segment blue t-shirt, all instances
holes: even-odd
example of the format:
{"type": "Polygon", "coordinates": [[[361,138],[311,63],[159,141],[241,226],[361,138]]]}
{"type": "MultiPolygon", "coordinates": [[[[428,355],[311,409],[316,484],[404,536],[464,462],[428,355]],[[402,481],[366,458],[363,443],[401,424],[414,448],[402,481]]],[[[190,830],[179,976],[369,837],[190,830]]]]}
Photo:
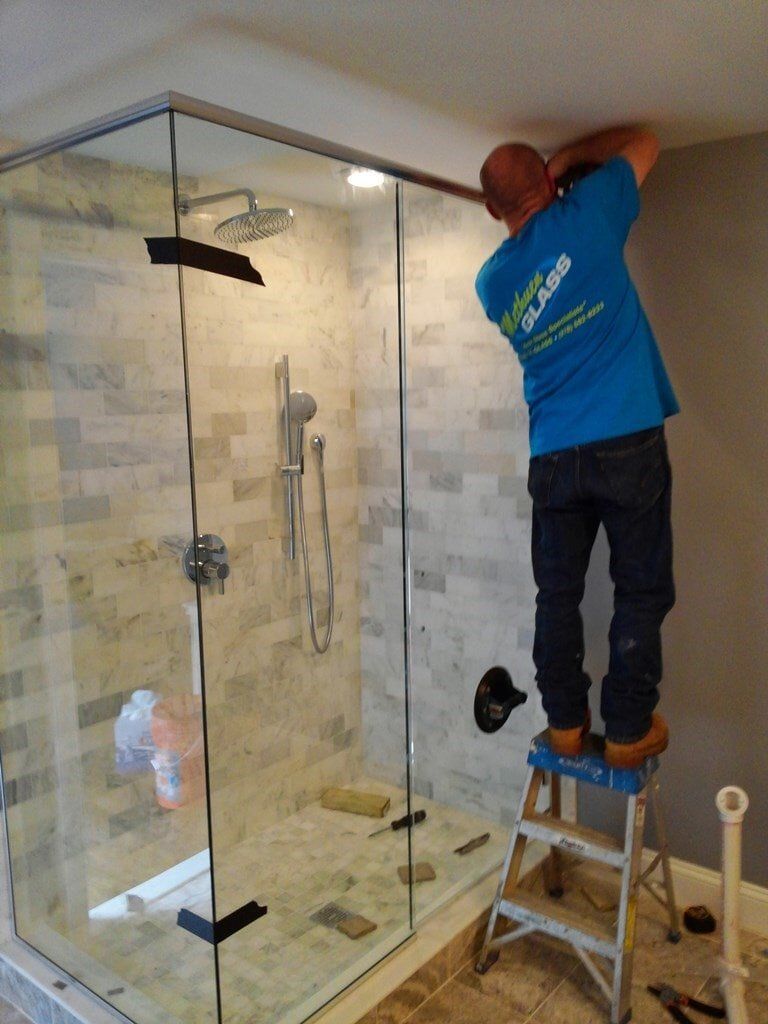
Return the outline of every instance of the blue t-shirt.
{"type": "Polygon", "coordinates": [[[480,270],[476,282],[477,293],[489,319],[498,325],[517,353],[524,371],[524,394],[530,410],[530,444],[532,456],[591,442],[609,439],[659,425],[680,410],[652,332],[624,262],[623,249],[630,228],[639,213],[639,194],[632,166],[623,158],[617,157],[577,183],[569,193],[532,217],[517,236],[506,239],[480,270]]]}

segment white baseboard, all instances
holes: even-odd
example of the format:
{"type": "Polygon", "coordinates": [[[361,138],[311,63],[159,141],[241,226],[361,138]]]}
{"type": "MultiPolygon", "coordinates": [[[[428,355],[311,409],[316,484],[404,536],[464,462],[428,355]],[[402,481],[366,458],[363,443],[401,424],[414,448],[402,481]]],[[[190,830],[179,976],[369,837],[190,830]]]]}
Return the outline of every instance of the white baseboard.
{"type": "MultiPolygon", "coordinates": [[[[721,895],[721,876],[719,872],[673,857],[670,858],[677,905],[683,908],[692,905],[705,904],[719,920],[721,895]]],[[[740,888],[740,928],[762,935],[768,936],[768,889],[751,883],[742,881],[740,888]]],[[[645,849],[643,856],[643,868],[647,867],[655,855],[655,851],[645,849]]],[[[660,874],[660,867],[653,877],[658,878],[660,874]]]]}

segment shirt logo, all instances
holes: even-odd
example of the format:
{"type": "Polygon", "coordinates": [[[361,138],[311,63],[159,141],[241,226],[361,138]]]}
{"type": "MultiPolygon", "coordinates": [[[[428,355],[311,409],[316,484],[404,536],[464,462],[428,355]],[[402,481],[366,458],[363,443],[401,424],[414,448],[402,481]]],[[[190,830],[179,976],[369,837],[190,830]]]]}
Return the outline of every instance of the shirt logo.
{"type": "Polygon", "coordinates": [[[511,338],[519,326],[529,335],[562,280],[572,265],[571,259],[566,253],[562,253],[555,262],[554,266],[545,277],[541,271],[537,270],[520,295],[516,291],[512,307],[503,314],[500,323],[501,332],[511,338]]]}

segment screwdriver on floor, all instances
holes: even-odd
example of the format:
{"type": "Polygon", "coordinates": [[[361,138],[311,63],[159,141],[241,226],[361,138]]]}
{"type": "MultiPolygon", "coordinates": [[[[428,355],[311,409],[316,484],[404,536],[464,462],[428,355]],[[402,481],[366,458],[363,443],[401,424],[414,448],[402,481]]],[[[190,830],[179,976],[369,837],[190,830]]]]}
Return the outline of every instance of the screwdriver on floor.
{"type": "Polygon", "coordinates": [[[369,838],[391,830],[396,831],[419,823],[425,820],[427,816],[426,810],[416,810],[413,814],[407,814],[400,818],[393,821],[386,827],[375,831],[369,834],[369,838]]]}

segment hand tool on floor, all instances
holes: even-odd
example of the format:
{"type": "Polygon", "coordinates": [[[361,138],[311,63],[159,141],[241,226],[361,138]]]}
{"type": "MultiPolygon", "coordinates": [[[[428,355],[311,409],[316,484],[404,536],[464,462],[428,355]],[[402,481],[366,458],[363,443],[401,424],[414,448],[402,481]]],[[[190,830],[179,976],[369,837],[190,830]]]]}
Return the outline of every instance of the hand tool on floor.
{"type": "Polygon", "coordinates": [[[660,983],[656,986],[647,985],[647,990],[657,997],[673,1018],[681,1024],[694,1024],[694,1021],[680,1008],[687,1007],[711,1018],[718,1019],[725,1019],[726,1013],[724,1009],[703,1002],[683,993],[676,991],[673,987],[660,983]]]}
{"type": "Polygon", "coordinates": [[[369,838],[391,830],[396,831],[419,823],[425,820],[427,816],[426,810],[416,810],[413,814],[407,814],[400,818],[393,821],[386,827],[375,831],[369,834],[369,838]]]}
{"type": "Polygon", "coordinates": [[[486,844],[490,838],[490,833],[487,832],[473,838],[453,851],[455,853],[463,856],[486,844]]]}

